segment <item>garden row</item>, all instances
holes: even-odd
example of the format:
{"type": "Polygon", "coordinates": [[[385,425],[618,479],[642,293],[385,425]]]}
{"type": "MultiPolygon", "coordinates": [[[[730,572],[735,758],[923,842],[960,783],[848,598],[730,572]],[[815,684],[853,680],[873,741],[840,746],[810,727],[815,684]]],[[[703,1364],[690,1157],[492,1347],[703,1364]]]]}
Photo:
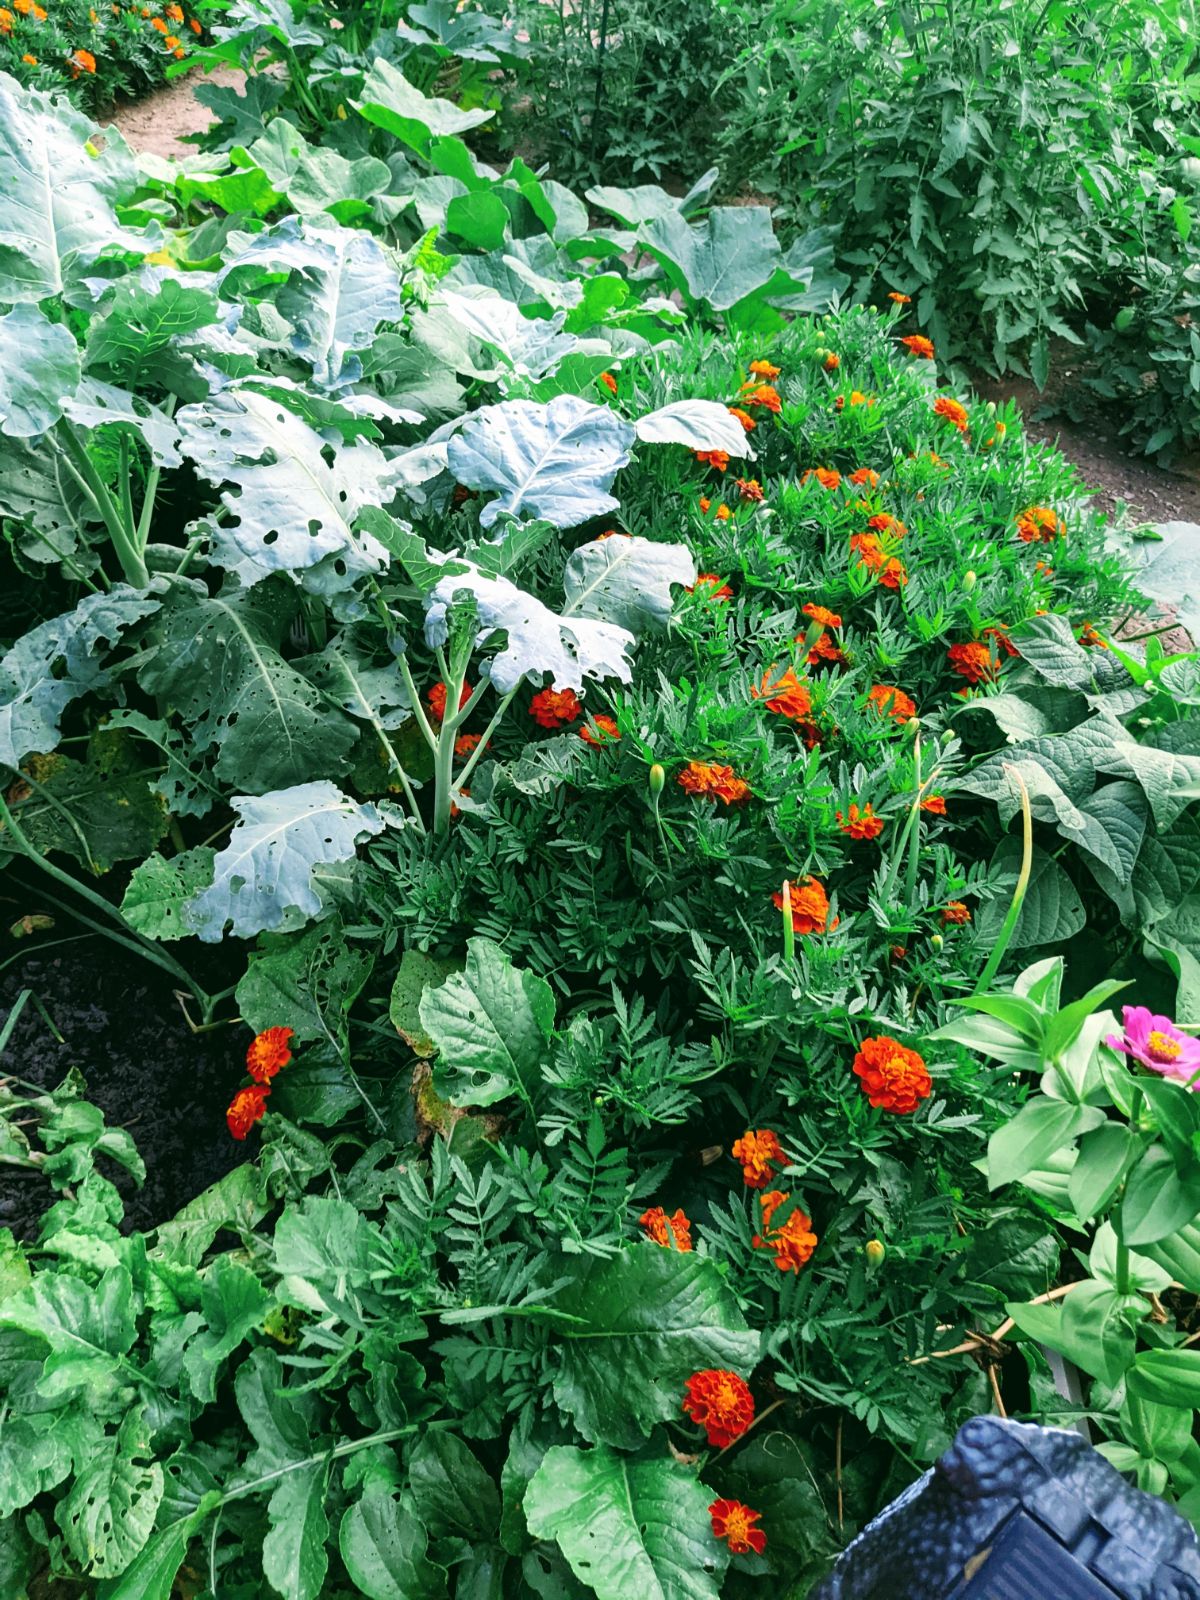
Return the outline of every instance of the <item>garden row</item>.
{"type": "MultiPolygon", "coordinates": [[[[885,311],[827,311],[840,286],[823,235],[780,248],[764,208],[711,206],[709,188],[572,191],[514,159],[499,173],[473,147],[490,109],[433,95],[347,38],[341,107],[322,143],[303,132],[314,75],[209,92],[220,119],[202,159],[142,162],[76,112],[0,79],[7,310],[0,317],[0,506],[7,540],[0,684],[0,846],[23,883],[166,974],[198,1024],[239,1030],[248,1070],[228,1084],[228,1127],[247,1161],[148,1233],[122,1227],[122,1187],[144,1170],[128,1130],[107,1127],[73,1075],[58,1091],[7,1079],[0,1151],[54,1186],[39,1236],[0,1256],[0,1568],[13,1595],[49,1581],[110,1600],[167,1600],[182,1568],[187,1591],[317,1597],[803,1596],[841,1544],[1004,1388],[1033,1416],[1087,1416],[1113,1461],[1190,1511],[1200,1471],[1191,1429],[1200,1355],[1182,1345],[1200,1284],[1195,1049],[1200,914],[1200,660],[1163,652],[1148,606],[1185,588],[1189,543],[1115,537],[1056,453],[1028,445],[1018,419],[939,381],[944,369],[899,286],[885,311]],[[1062,1399],[1041,1345],[1064,1351],[1086,1376],[1084,1401],[1062,1399]],[[1114,974],[1135,984],[1123,1022],[1108,1010],[1114,974]]],[[[147,1063],[147,1124],[170,1061],[147,1063]]]]}

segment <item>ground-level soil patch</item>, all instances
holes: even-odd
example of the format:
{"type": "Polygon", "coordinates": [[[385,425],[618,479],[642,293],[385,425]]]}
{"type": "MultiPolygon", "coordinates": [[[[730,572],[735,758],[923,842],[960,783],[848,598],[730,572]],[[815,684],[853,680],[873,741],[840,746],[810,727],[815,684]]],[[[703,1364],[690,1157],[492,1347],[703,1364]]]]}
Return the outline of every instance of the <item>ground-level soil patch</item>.
{"type": "MultiPolygon", "coordinates": [[[[55,1087],[73,1066],[86,1078],[88,1098],[102,1109],[109,1124],[128,1128],[147,1166],[146,1184],[139,1191],[119,1168],[107,1164],[103,1169],[122,1191],[126,1204],[126,1228],[146,1231],[175,1214],[180,1207],[244,1159],[244,1147],[230,1139],[223,1112],[244,1075],[245,1030],[222,1028],[199,1034],[191,1033],[166,976],[96,937],[40,953],[36,949],[0,973],[0,1024],[23,988],[35,992],[65,1042],[60,1043],[33,1006],[25,1005],[0,1062],[0,1077],[9,1072],[44,1087],[55,1087]]],[[[54,1197],[48,1184],[35,1173],[0,1165],[0,1223],[21,1238],[36,1237],[42,1214],[54,1197]]]]}
{"type": "Polygon", "coordinates": [[[184,135],[205,131],[215,119],[212,111],[195,97],[194,87],[202,82],[241,90],[247,74],[235,67],[219,67],[207,74],[192,72],[169,83],[138,100],[116,107],[102,119],[105,125],[116,126],[134,150],[165,158],[180,158],[196,154],[196,145],[184,141],[184,135]]]}

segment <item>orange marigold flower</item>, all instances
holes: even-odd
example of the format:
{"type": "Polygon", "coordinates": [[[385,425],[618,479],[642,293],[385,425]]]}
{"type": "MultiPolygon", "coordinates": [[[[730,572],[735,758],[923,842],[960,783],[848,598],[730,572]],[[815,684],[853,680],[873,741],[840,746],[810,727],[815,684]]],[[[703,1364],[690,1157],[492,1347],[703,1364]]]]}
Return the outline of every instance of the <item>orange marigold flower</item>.
{"type": "Polygon", "coordinates": [[[96,70],[96,64],[94,56],[89,52],[83,49],[76,49],[68,59],[68,64],[73,68],[73,76],[77,76],[80,71],[94,74],[96,70]]]}
{"type": "Polygon", "coordinates": [[[769,1129],[748,1130],[731,1147],[732,1156],[741,1163],[743,1168],[743,1180],[746,1187],[755,1190],[763,1189],[773,1179],[776,1167],[786,1164],[787,1157],[775,1132],[769,1129]]]}
{"type": "Polygon", "coordinates": [[[820,485],[827,490],[832,490],[838,488],[841,482],[841,474],[834,469],[820,468],[811,468],[802,473],[801,484],[807,482],[810,478],[815,477],[820,485]]]}
{"type": "Polygon", "coordinates": [[[889,300],[898,305],[906,305],[911,303],[911,296],[895,291],[889,291],[888,296],[889,300]]]}
{"type": "Polygon", "coordinates": [[[916,706],[910,697],[896,686],[876,685],[870,691],[867,697],[868,703],[873,706],[883,715],[888,715],[898,722],[905,722],[916,713],[916,706]]]}
{"type": "Polygon", "coordinates": [[[34,0],[13,0],[13,9],[21,15],[29,15],[33,8],[34,0]]]}
{"type": "Polygon", "coordinates": [[[733,591],[721,576],[710,573],[699,573],[694,585],[690,586],[686,592],[693,594],[699,594],[702,599],[714,601],[727,601],[733,597],[733,591]]]}
{"type": "Polygon", "coordinates": [[[164,40],[164,46],[174,52],[178,52],[181,48],[181,41],[176,37],[172,35],[168,35],[164,40]]]}
{"type": "Polygon", "coordinates": [[[927,338],[920,335],[911,335],[901,338],[899,342],[903,345],[915,356],[925,359],[932,359],[935,353],[933,343],[927,338]]]}
{"type": "Polygon", "coordinates": [[[829,352],[824,361],[824,369],[828,371],[837,370],[840,366],[840,358],[835,352],[829,352]]]}
{"type": "Polygon", "coordinates": [[[868,527],[874,531],[889,533],[898,538],[903,537],[907,532],[907,526],[898,519],[887,513],[880,512],[872,515],[868,520],[868,527]]]}
{"type": "Polygon", "coordinates": [[[197,35],[200,35],[202,31],[202,26],[198,19],[193,18],[188,21],[189,28],[197,35]]]}
{"type": "Polygon", "coordinates": [[[228,1128],[233,1138],[240,1141],[246,1138],[250,1130],[265,1114],[269,1088],[257,1084],[239,1089],[227,1109],[226,1115],[228,1128]]]}
{"type": "Polygon", "coordinates": [[[954,644],[947,650],[947,656],[953,670],[965,678],[970,684],[975,685],[985,681],[993,681],[999,668],[999,663],[988,645],[979,640],[954,644]]]}
{"type": "Polygon", "coordinates": [[[1078,637],[1080,644],[1086,647],[1091,647],[1105,649],[1109,648],[1108,644],[1090,623],[1085,623],[1078,637]]]}
{"type": "Polygon", "coordinates": [[[151,17],[150,24],[152,28],[161,33],[165,34],[169,31],[169,27],[166,21],[160,17],[151,17]]]}
{"type": "Polygon", "coordinates": [[[750,1508],[738,1500],[718,1499],[708,1506],[714,1537],[726,1540],[731,1554],[762,1553],[767,1543],[765,1532],[752,1525],[761,1518],[761,1513],[750,1508]]]}
{"type": "Polygon", "coordinates": [[[744,800],[750,792],[750,785],[748,781],[735,775],[731,766],[691,761],[678,776],[677,783],[689,794],[717,799],[727,806],[744,800]]]}
{"type": "Polygon", "coordinates": [[[748,1385],[739,1375],[725,1369],[707,1369],[692,1374],[686,1381],[682,1408],[692,1421],[705,1429],[709,1444],[725,1448],[748,1430],[754,1418],[754,1400],[748,1385]]]}
{"type": "MultiPolygon", "coordinates": [[[[863,405],[870,407],[875,405],[875,400],[861,391],[852,390],[849,397],[849,403],[852,408],[863,405]]],[[[835,400],[835,411],[840,413],[845,409],[846,397],[838,395],[835,400]]]]}
{"type": "Polygon", "coordinates": [[[740,422],[745,432],[752,432],[757,425],[756,421],[743,409],[736,407],[728,407],[729,412],[740,422]]]}
{"type": "Polygon", "coordinates": [[[583,715],[583,708],[574,690],[568,688],[561,691],[543,689],[533,696],[529,707],[530,714],[541,727],[551,729],[576,720],[583,715]]]}
{"type": "Polygon", "coordinates": [[[744,502],[759,503],[764,499],[764,490],[760,482],[756,479],[749,479],[737,478],[735,484],[741,498],[744,502]]]}
{"type": "Polygon", "coordinates": [[[619,741],[620,737],[618,726],[610,716],[603,714],[592,716],[590,721],[594,726],[586,724],[579,731],[579,736],[591,746],[596,747],[619,741]]]}
{"type": "Polygon", "coordinates": [[[941,919],[944,925],[965,925],[971,921],[971,914],[968,908],[964,903],[957,901],[952,901],[941,911],[941,919]]]}
{"type": "Polygon", "coordinates": [[[1031,505],[1017,515],[1017,531],[1021,540],[1028,543],[1041,542],[1052,542],[1061,533],[1061,526],[1056,513],[1050,508],[1031,505]]]}
{"type": "Polygon", "coordinates": [[[246,1062],[248,1075],[259,1085],[267,1084],[292,1058],[290,1042],[295,1032],[291,1027],[275,1026],[257,1034],[247,1049],[246,1062]]]}
{"type": "MultiPolygon", "coordinates": [[[[427,706],[434,719],[439,722],[443,721],[446,713],[447,687],[444,682],[439,682],[430,688],[426,696],[427,706]]],[[[464,682],[460,696],[459,709],[466,703],[472,692],[471,686],[464,682]]]]}
{"type": "Polygon", "coordinates": [[[920,803],[920,810],[932,815],[943,816],[947,815],[946,801],[943,794],[931,794],[922,799],[920,803]]]}
{"type": "Polygon", "coordinates": [[[802,613],[824,627],[841,627],[843,619],[841,615],[813,602],[807,602],[802,607],[802,613]]]}
{"type": "MultiPolygon", "coordinates": [[[[837,927],[839,919],[829,922],[829,903],[825,888],[816,878],[809,876],[803,883],[791,882],[789,889],[793,932],[803,935],[822,933],[837,927]]],[[[780,890],[771,897],[777,909],[783,910],[783,894],[780,890]]]]}
{"type": "Polygon", "coordinates": [[[730,458],[727,452],[717,449],[718,450],[700,451],[694,452],[697,462],[711,467],[723,473],[727,470],[730,458]]]}
{"type": "Polygon", "coordinates": [[[861,807],[856,803],[852,803],[845,818],[840,810],[836,814],[837,820],[842,831],[855,840],[872,840],[878,838],[886,825],[884,819],[875,814],[871,803],[867,802],[861,807]]]}
{"type": "Polygon", "coordinates": [[[907,947],[902,945],[894,945],[890,947],[890,954],[893,961],[899,963],[905,960],[907,956],[907,947]]]}
{"type": "MultiPolygon", "coordinates": [[[[729,520],[731,516],[730,508],[725,503],[719,503],[713,513],[715,520],[722,521],[729,520]]],[[[699,507],[702,513],[707,514],[712,506],[711,500],[706,497],[700,497],[699,507]]]]}
{"type": "Polygon", "coordinates": [[[969,422],[967,410],[957,401],[950,397],[940,395],[935,399],[933,407],[934,413],[950,422],[961,434],[966,435],[969,430],[969,422]]]}
{"type": "Polygon", "coordinates": [[[771,1189],[762,1195],[761,1202],[764,1235],[755,1234],[752,1239],[753,1248],[773,1251],[775,1265],[779,1270],[797,1272],[809,1260],[819,1240],[812,1230],[812,1219],[797,1206],[778,1227],[771,1227],[771,1221],[774,1214],[790,1197],[787,1193],[771,1189]]]}
{"type": "Polygon", "coordinates": [[[181,7],[175,3],[170,3],[164,9],[165,15],[172,20],[179,23],[183,23],[184,19],[184,13],[181,7]]]}
{"type": "Polygon", "coordinates": [[[744,403],[749,406],[761,406],[776,414],[781,411],[782,402],[777,390],[768,384],[760,384],[743,395],[744,403]]]}
{"type": "Polygon", "coordinates": [[[920,1102],[931,1094],[932,1084],[923,1057],[887,1034],[865,1039],[855,1057],[852,1070],[858,1077],[871,1105],[898,1114],[911,1114],[920,1102]]]}
{"type": "MultiPolygon", "coordinates": [[[[808,651],[807,664],[813,666],[823,664],[845,664],[846,658],[844,653],[826,633],[822,633],[808,651]]],[[[806,635],[798,636],[797,642],[802,642],[806,635]]]]}
{"type": "Polygon", "coordinates": [[[772,382],[781,374],[781,369],[764,360],[756,360],[749,365],[749,372],[752,377],[758,377],[768,382],[772,382]]]}
{"type": "Polygon", "coordinates": [[[31,54],[26,53],[22,57],[22,62],[31,66],[37,66],[38,64],[37,58],[31,54]]]}
{"type": "Polygon", "coordinates": [[[863,467],[850,474],[848,482],[856,486],[867,486],[871,488],[877,487],[880,481],[880,474],[869,468],[863,467]]]}
{"type": "Polygon", "coordinates": [[[669,1217],[661,1206],[647,1209],[638,1219],[650,1239],[660,1246],[667,1247],[672,1239],[677,1250],[683,1253],[691,1252],[693,1248],[691,1237],[691,1223],[681,1208],[669,1217]]]}
{"type": "Polygon", "coordinates": [[[11,34],[13,23],[13,14],[6,8],[0,8],[0,34],[5,35],[11,34]]]}
{"type": "Polygon", "coordinates": [[[610,372],[605,371],[599,375],[598,381],[604,385],[615,396],[618,391],[618,384],[614,375],[610,372]]]}
{"type": "Polygon", "coordinates": [[[890,557],[878,575],[878,580],[881,586],[896,590],[908,582],[907,571],[902,561],[895,557],[890,557]]]}
{"type": "Polygon", "coordinates": [[[476,750],[482,738],[482,734],[472,733],[464,733],[455,740],[454,747],[454,754],[461,759],[469,756],[476,750]]]}
{"type": "Polygon", "coordinates": [[[1020,658],[1020,651],[1012,641],[1004,627],[998,626],[991,626],[983,630],[983,637],[993,640],[998,647],[998,651],[1011,658],[1020,658]]]}
{"type": "Polygon", "coordinates": [[[761,686],[753,684],[750,691],[753,698],[764,700],[768,710],[793,720],[802,720],[808,717],[812,709],[810,692],[807,686],[798,680],[793,669],[789,667],[771,681],[776,668],[772,667],[764,675],[761,686]]]}

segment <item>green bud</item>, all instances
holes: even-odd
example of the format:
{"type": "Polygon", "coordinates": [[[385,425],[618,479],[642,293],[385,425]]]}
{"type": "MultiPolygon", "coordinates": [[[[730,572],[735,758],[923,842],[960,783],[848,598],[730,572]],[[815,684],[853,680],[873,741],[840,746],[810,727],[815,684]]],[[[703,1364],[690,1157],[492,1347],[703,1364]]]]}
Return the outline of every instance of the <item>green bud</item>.
{"type": "Polygon", "coordinates": [[[986,413],[990,416],[994,416],[997,411],[997,404],[993,401],[988,401],[985,407],[986,413]]]}
{"type": "Polygon", "coordinates": [[[878,314],[878,309],[877,305],[873,304],[869,308],[870,314],[878,314]]]}
{"type": "Polygon", "coordinates": [[[864,1245],[864,1253],[870,1266],[877,1267],[882,1263],[886,1256],[886,1248],[882,1241],[876,1238],[872,1238],[864,1245]]]}
{"type": "Polygon", "coordinates": [[[656,762],[649,768],[648,782],[651,795],[656,798],[662,793],[665,783],[665,771],[663,766],[656,762]]]}
{"type": "Polygon", "coordinates": [[[971,592],[977,584],[977,574],[972,570],[968,570],[963,577],[962,586],[965,592],[971,592]]]}
{"type": "Polygon", "coordinates": [[[904,725],[904,730],[910,737],[914,737],[920,732],[921,722],[919,716],[913,716],[908,718],[904,725]]]}
{"type": "Polygon", "coordinates": [[[936,952],[940,951],[943,947],[943,938],[941,934],[935,933],[930,937],[930,942],[932,949],[936,952]]]}

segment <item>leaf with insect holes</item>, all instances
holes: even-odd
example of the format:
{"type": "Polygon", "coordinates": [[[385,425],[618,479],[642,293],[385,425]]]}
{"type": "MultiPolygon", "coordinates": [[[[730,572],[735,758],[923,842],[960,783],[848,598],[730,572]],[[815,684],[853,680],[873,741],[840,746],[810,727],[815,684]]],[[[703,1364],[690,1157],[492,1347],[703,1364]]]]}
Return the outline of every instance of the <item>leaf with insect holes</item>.
{"type": "Polygon", "coordinates": [[[659,543],[633,536],[616,536],[581,545],[570,557],[564,569],[563,583],[567,614],[600,618],[617,624],[636,635],[649,627],[665,627],[670,619],[674,602],[673,588],[690,588],[698,578],[695,562],[685,545],[659,543]]]}

